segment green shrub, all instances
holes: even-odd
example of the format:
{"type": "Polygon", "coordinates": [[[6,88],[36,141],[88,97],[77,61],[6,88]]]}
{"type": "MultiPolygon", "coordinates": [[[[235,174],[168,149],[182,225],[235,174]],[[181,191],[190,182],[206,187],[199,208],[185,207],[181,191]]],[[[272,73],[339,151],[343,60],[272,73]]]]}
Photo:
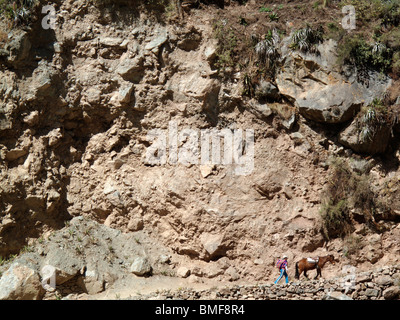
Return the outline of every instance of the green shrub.
{"type": "Polygon", "coordinates": [[[25,24],[29,22],[31,18],[32,13],[32,9],[37,2],[37,0],[0,0],[0,14],[4,16],[8,19],[12,21],[13,25],[15,26],[19,24],[25,24]]]}
{"type": "Polygon", "coordinates": [[[326,238],[343,237],[349,234],[352,229],[353,218],[351,212],[355,210],[361,213],[368,226],[372,228],[377,228],[374,217],[378,208],[384,207],[378,202],[378,197],[371,188],[371,183],[369,175],[365,174],[360,175],[352,171],[350,167],[345,160],[336,158],[331,161],[330,170],[330,176],[327,185],[322,194],[322,204],[320,212],[322,220],[322,231],[326,238]]]}
{"type": "Polygon", "coordinates": [[[365,69],[373,69],[384,73],[390,69],[392,62],[392,50],[382,43],[380,41],[370,45],[359,35],[345,37],[338,46],[338,61],[341,65],[348,64],[365,69]]]}
{"type": "Polygon", "coordinates": [[[394,74],[396,74],[399,78],[400,74],[400,52],[396,52],[393,56],[392,70],[394,74]]]}
{"type": "Polygon", "coordinates": [[[324,203],[321,210],[321,214],[323,221],[324,226],[323,231],[325,235],[328,239],[332,237],[339,236],[343,236],[349,233],[351,224],[350,222],[348,205],[346,201],[343,199],[336,203],[331,201],[324,203]]]}
{"type": "Polygon", "coordinates": [[[390,31],[386,33],[381,36],[381,40],[385,45],[393,50],[400,50],[400,28],[395,28],[390,31]]]}
{"type": "Polygon", "coordinates": [[[0,15],[4,16],[11,21],[13,26],[16,26],[22,24],[26,24],[30,22],[32,13],[32,9],[37,2],[37,0],[0,0],[0,15]]]}
{"type": "Polygon", "coordinates": [[[270,21],[278,21],[279,19],[279,15],[278,17],[277,13],[273,12],[270,14],[269,13],[269,17],[270,21]]]}
{"type": "Polygon", "coordinates": [[[238,39],[233,29],[226,27],[222,22],[218,22],[214,24],[214,36],[218,41],[218,45],[216,53],[217,59],[216,63],[216,67],[221,71],[229,67],[233,67],[235,63],[234,60],[234,55],[235,49],[238,43],[238,39]]]}
{"type": "Polygon", "coordinates": [[[322,206],[320,212],[323,224],[323,232],[327,239],[328,238],[346,235],[350,229],[351,224],[349,212],[350,213],[348,198],[349,196],[349,181],[351,180],[352,176],[351,170],[343,160],[334,158],[330,164],[331,169],[330,178],[322,196],[322,206]]]}
{"type": "Polygon", "coordinates": [[[394,121],[393,116],[390,112],[388,107],[384,105],[383,101],[379,99],[374,99],[372,103],[367,106],[362,108],[357,118],[357,125],[359,129],[360,133],[360,139],[364,142],[368,140],[372,140],[376,133],[383,127],[391,127],[394,125],[394,121]]]}
{"type": "Polygon", "coordinates": [[[357,14],[357,18],[362,25],[369,26],[375,22],[387,26],[398,26],[400,19],[400,0],[392,0],[388,1],[380,0],[342,0],[340,4],[343,6],[348,5],[352,5],[355,7],[357,14]]]}
{"type": "Polygon", "coordinates": [[[259,10],[259,12],[272,12],[272,9],[267,7],[261,7],[259,10]]]}
{"type": "Polygon", "coordinates": [[[352,255],[356,254],[357,253],[362,249],[363,245],[362,241],[362,237],[358,236],[350,235],[349,236],[345,238],[344,242],[343,255],[348,258],[352,255]]]}

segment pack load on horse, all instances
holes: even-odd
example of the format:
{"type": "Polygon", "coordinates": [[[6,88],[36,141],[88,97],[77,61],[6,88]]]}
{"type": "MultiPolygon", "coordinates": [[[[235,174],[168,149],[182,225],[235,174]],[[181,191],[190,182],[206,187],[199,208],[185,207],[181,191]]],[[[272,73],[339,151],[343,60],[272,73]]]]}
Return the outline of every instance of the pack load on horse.
{"type": "Polygon", "coordinates": [[[312,258],[304,258],[295,263],[295,278],[299,280],[300,274],[304,272],[304,276],[308,279],[306,272],[310,270],[317,269],[317,274],[315,278],[316,280],[319,276],[323,277],[321,271],[324,266],[328,261],[334,264],[335,263],[334,256],[332,255],[328,255],[328,256],[312,258]]]}

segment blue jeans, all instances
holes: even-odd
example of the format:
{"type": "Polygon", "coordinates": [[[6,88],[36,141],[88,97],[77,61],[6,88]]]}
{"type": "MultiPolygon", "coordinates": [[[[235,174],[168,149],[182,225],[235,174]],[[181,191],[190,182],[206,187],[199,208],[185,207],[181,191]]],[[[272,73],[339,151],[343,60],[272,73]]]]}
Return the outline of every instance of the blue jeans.
{"type": "Polygon", "coordinates": [[[288,282],[288,275],[285,269],[280,269],[280,274],[276,281],[275,280],[274,284],[277,284],[284,274],[285,277],[285,280],[287,284],[288,282]]]}

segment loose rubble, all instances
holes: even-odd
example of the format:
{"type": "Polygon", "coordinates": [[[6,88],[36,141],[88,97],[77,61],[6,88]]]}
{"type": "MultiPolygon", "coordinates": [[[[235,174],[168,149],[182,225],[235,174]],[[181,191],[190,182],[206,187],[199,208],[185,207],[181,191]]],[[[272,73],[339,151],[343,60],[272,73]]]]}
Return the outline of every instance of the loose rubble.
{"type": "Polygon", "coordinates": [[[287,284],[234,285],[235,286],[218,287],[213,289],[197,291],[189,288],[181,288],[175,291],[167,290],[163,290],[150,294],[138,296],[133,296],[127,299],[140,300],[144,299],[155,300],[181,299],[188,300],[391,300],[400,300],[400,265],[395,266],[388,266],[372,272],[366,272],[358,274],[349,274],[344,277],[338,277],[329,279],[325,279],[304,281],[291,281],[287,284]]]}

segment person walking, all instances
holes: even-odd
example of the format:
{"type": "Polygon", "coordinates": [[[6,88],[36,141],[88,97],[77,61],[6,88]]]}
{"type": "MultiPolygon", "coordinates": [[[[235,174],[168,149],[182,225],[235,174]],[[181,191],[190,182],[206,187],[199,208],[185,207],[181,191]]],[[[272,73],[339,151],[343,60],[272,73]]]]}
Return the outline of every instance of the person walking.
{"type": "Polygon", "coordinates": [[[288,263],[288,259],[287,255],[284,255],[281,260],[280,258],[277,263],[277,266],[279,270],[280,274],[279,276],[274,283],[275,284],[277,284],[282,277],[285,276],[286,285],[287,284],[289,280],[287,270],[288,263]]]}

